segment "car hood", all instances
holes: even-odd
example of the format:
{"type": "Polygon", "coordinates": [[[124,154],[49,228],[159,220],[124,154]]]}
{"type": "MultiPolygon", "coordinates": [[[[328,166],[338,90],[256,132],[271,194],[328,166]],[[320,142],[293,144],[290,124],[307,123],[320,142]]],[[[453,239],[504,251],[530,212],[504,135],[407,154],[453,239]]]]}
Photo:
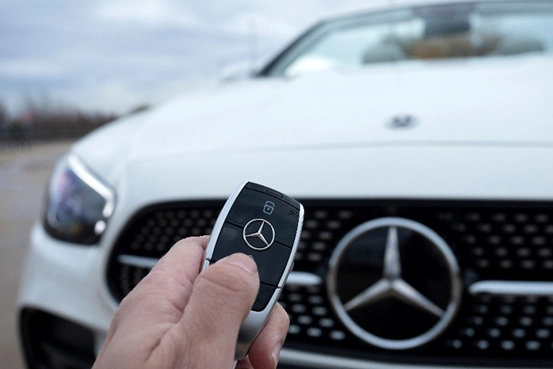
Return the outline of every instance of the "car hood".
{"type": "Polygon", "coordinates": [[[199,155],[217,155],[235,152],[282,150],[304,148],[320,149],[374,145],[551,145],[553,140],[553,88],[553,59],[536,56],[505,59],[469,60],[384,65],[359,70],[319,72],[290,79],[264,78],[202,91],[184,96],[150,112],[109,126],[79,143],[76,149],[86,163],[110,178],[116,169],[116,157],[124,157],[129,160],[153,160],[176,155],[184,159],[199,155]],[[407,116],[412,124],[395,126],[390,122],[407,116]]]}

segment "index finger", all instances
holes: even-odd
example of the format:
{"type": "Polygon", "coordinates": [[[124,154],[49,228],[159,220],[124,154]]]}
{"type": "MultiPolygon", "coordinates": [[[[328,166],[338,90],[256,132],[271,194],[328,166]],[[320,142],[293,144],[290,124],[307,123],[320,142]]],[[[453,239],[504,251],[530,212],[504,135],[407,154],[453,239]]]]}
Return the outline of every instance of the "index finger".
{"type": "MultiPolygon", "coordinates": [[[[209,240],[209,236],[188,238],[178,241],[158,262],[150,272],[121,303],[122,308],[130,305],[145,311],[155,311],[166,308],[166,304],[160,304],[160,301],[168,301],[170,308],[175,309],[182,314],[191,294],[193,284],[200,271],[207,245],[209,240]]],[[[179,317],[174,317],[177,321],[179,317]]]]}

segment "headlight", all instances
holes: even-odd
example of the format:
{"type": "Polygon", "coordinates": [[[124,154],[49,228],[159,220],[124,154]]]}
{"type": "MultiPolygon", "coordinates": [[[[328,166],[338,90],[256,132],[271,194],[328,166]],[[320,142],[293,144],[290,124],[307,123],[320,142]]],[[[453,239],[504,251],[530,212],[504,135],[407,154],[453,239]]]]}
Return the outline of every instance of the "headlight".
{"type": "Polygon", "coordinates": [[[46,231],[53,237],[60,240],[76,243],[89,245],[98,243],[107,225],[107,221],[114,209],[114,192],[86,168],[76,156],[71,154],[59,162],[53,172],[48,189],[44,221],[46,231]]]}

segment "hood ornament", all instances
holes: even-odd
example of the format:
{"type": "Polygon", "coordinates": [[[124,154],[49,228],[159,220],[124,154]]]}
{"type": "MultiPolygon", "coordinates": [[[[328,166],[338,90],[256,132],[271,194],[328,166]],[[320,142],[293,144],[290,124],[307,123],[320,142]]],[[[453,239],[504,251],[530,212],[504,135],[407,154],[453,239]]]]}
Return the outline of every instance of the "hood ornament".
{"type": "Polygon", "coordinates": [[[418,124],[418,121],[414,116],[406,114],[400,114],[402,115],[397,115],[388,121],[387,126],[392,129],[403,129],[412,128],[418,124]]]}

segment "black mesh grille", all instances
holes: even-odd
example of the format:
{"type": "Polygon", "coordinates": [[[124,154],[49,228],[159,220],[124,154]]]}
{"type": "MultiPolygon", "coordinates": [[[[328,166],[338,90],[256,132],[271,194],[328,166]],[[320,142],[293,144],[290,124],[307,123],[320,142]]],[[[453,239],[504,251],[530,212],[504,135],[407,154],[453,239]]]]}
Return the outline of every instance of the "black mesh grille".
{"type": "Polygon", "coordinates": [[[210,234],[223,202],[204,202],[200,204],[189,203],[180,205],[176,204],[168,204],[153,206],[141,212],[131,220],[119,238],[112,255],[108,269],[108,284],[113,295],[119,301],[134,288],[143,277],[149,272],[149,268],[118,262],[118,255],[129,255],[157,259],[164,255],[177,241],[186,237],[210,234]]]}
{"type": "MultiPolygon", "coordinates": [[[[457,257],[465,287],[482,280],[509,281],[553,281],[553,204],[512,202],[424,201],[404,201],[304,200],[305,214],[304,229],[295,262],[294,270],[315,274],[324,279],[328,270],[328,261],[336,245],[345,234],[361,223],[381,217],[403,217],[422,223],[436,231],[449,245],[457,257]]],[[[463,303],[455,321],[439,339],[419,348],[392,353],[367,345],[350,334],[335,316],[326,296],[326,286],[286,286],[280,301],[290,314],[291,322],[287,345],[295,348],[365,358],[377,360],[438,363],[460,365],[476,359],[481,364],[504,366],[548,366],[553,358],[553,297],[470,295],[465,288],[463,295],[463,303]]],[[[141,211],[127,226],[114,247],[108,270],[108,282],[115,299],[121,300],[150,270],[146,267],[120,262],[119,255],[131,255],[155,259],[160,257],[178,240],[186,236],[209,234],[224,201],[161,204],[141,211]]]]}

